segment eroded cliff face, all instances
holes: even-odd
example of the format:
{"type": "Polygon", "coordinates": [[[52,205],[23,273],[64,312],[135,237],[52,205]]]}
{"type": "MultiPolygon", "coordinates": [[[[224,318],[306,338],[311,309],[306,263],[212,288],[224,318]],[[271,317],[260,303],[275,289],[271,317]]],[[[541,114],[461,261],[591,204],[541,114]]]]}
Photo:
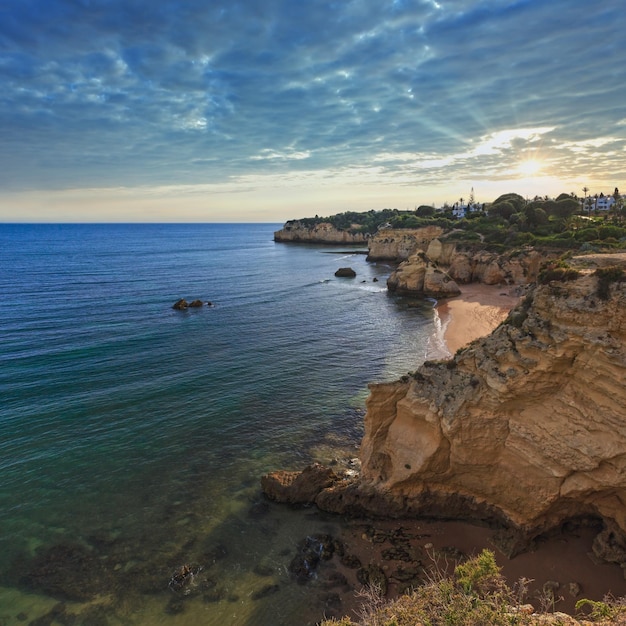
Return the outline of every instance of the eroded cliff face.
{"type": "Polygon", "coordinates": [[[556,256],[530,248],[513,250],[502,254],[483,250],[472,250],[457,246],[456,242],[444,240],[442,229],[436,226],[412,230],[394,229],[382,230],[369,240],[368,260],[387,260],[401,263],[388,280],[389,289],[405,295],[431,295],[443,297],[459,294],[458,285],[478,282],[489,285],[519,285],[535,281],[543,263],[556,256]],[[428,279],[434,279],[433,289],[429,291],[423,288],[425,269],[428,273],[428,279]]]}
{"type": "MultiPolygon", "coordinates": [[[[590,256],[571,259],[571,264],[583,269],[581,277],[567,282],[557,281],[530,287],[525,298],[492,334],[473,342],[447,361],[429,362],[397,382],[370,385],[360,457],[361,473],[357,478],[339,478],[299,501],[314,502],[323,510],[344,514],[396,516],[430,516],[490,522],[506,529],[499,546],[511,555],[525,548],[531,539],[572,519],[590,518],[604,522],[592,548],[598,558],[620,563],[626,572],[626,279],[626,255],[603,255],[595,259],[590,256]],[[620,266],[622,271],[605,270],[609,280],[601,280],[592,267],[620,266]]],[[[279,500],[284,476],[279,471],[267,477],[265,493],[279,500]]]]}
{"type": "Polygon", "coordinates": [[[485,251],[473,252],[461,250],[446,250],[444,246],[441,258],[436,253],[436,248],[427,252],[430,258],[446,266],[448,274],[458,282],[464,284],[475,282],[491,285],[506,284],[524,284],[536,280],[542,264],[557,255],[538,251],[533,249],[515,250],[501,254],[485,251]]]}
{"type": "MultiPolygon", "coordinates": [[[[362,472],[360,484],[341,497],[356,507],[380,507],[383,501],[390,511],[459,516],[501,519],[532,536],[558,525],[564,520],[586,515],[600,517],[626,532],[626,282],[611,283],[609,300],[597,297],[598,278],[590,274],[570,283],[552,283],[534,288],[523,302],[493,334],[469,345],[448,362],[426,363],[415,374],[395,383],[371,385],[361,452],[362,472]]],[[[321,493],[319,498],[333,510],[337,494],[321,493]]]]}
{"type": "Polygon", "coordinates": [[[407,260],[410,256],[419,251],[425,251],[433,240],[441,236],[445,231],[436,225],[415,229],[381,229],[368,241],[368,260],[375,261],[388,261],[399,262],[407,260]]]}
{"type": "Polygon", "coordinates": [[[309,228],[297,220],[293,220],[285,223],[282,229],[274,233],[274,240],[278,242],[288,242],[334,244],[365,245],[369,239],[366,233],[357,233],[336,229],[331,223],[319,223],[309,228]]]}
{"type": "Polygon", "coordinates": [[[455,296],[460,294],[460,289],[457,283],[445,272],[435,264],[422,252],[418,252],[412,255],[395,270],[387,280],[387,286],[390,291],[402,295],[415,295],[442,298],[455,296]]]}

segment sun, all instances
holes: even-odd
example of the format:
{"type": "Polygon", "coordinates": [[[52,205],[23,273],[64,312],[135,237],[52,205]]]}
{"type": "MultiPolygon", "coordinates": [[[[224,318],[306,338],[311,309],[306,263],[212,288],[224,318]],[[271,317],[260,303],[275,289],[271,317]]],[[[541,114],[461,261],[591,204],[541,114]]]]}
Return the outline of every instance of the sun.
{"type": "Polygon", "coordinates": [[[517,169],[518,173],[524,176],[532,176],[538,174],[542,168],[542,164],[539,160],[531,159],[522,162],[518,165],[517,169]]]}

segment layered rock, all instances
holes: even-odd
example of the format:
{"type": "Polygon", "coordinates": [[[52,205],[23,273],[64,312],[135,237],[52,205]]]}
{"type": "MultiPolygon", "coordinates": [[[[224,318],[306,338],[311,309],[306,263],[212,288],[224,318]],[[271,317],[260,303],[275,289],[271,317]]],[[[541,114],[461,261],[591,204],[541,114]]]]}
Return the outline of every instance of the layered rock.
{"type": "Polygon", "coordinates": [[[433,264],[423,252],[417,252],[404,262],[392,273],[387,282],[389,291],[404,295],[415,295],[442,298],[460,295],[460,290],[456,282],[446,273],[433,264]]]}
{"type": "Polygon", "coordinates": [[[528,248],[499,253],[473,248],[460,247],[453,241],[448,241],[443,238],[443,229],[434,226],[417,229],[391,229],[381,230],[368,241],[368,260],[383,260],[401,263],[400,267],[393,272],[388,283],[390,289],[407,294],[422,294],[422,289],[408,286],[417,279],[423,271],[424,253],[432,267],[438,267],[446,276],[432,276],[445,279],[443,286],[450,285],[452,292],[447,294],[445,288],[441,292],[442,296],[458,294],[458,284],[477,282],[489,285],[517,285],[535,281],[544,262],[556,255],[528,248]]]}
{"type": "Polygon", "coordinates": [[[611,296],[606,302],[597,296],[597,277],[589,275],[571,283],[553,283],[535,288],[510,319],[516,322],[504,324],[488,337],[475,342],[449,362],[425,364],[416,374],[400,382],[371,386],[362,451],[362,486],[417,511],[435,509],[448,499],[457,503],[462,500],[479,512],[487,509],[528,533],[536,533],[553,527],[572,516],[591,515],[614,521],[619,529],[626,530],[626,283],[612,283],[611,296]]]}
{"type": "Polygon", "coordinates": [[[475,341],[449,361],[425,363],[417,372],[396,382],[370,385],[361,454],[362,472],[357,481],[338,481],[316,494],[315,503],[325,510],[346,513],[374,513],[386,515],[429,515],[497,522],[514,530],[517,540],[507,547],[513,554],[523,542],[572,518],[602,518],[605,528],[593,547],[598,556],[626,563],[626,282],[613,280],[604,296],[597,275],[587,272],[572,282],[554,282],[531,289],[525,299],[490,336],[475,341]]]}
{"type": "MultiPolygon", "coordinates": [[[[458,249],[455,243],[433,239],[422,250],[430,261],[444,270],[449,277],[460,284],[478,282],[489,285],[505,284],[510,285],[517,285],[535,281],[543,263],[556,256],[545,252],[540,252],[531,248],[527,249],[510,251],[503,253],[496,253],[483,250],[474,250],[458,249]]],[[[411,254],[392,275],[392,284],[399,279],[394,274],[398,272],[405,273],[411,273],[406,264],[416,263],[419,267],[421,262],[418,248],[418,252],[411,254]]]]}
{"type": "Polygon", "coordinates": [[[430,226],[417,229],[382,229],[369,239],[368,246],[368,260],[375,261],[387,261],[400,262],[405,260],[418,251],[425,251],[433,240],[441,237],[444,232],[443,228],[435,226],[430,226]]]}
{"type": "Polygon", "coordinates": [[[455,280],[463,284],[478,282],[489,285],[506,284],[522,284],[536,281],[542,264],[557,255],[538,251],[531,248],[522,250],[515,250],[503,253],[497,253],[485,251],[449,250],[449,243],[448,248],[439,258],[431,249],[428,253],[430,258],[446,266],[448,274],[455,280]]]}
{"type": "Polygon", "coordinates": [[[367,233],[344,230],[339,230],[329,223],[319,223],[312,226],[308,226],[297,220],[292,220],[285,223],[282,229],[274,233],[274,240],[277,242],[287,242],[329,244],[364,245],[368,242],[368,237],[367,233]]]}

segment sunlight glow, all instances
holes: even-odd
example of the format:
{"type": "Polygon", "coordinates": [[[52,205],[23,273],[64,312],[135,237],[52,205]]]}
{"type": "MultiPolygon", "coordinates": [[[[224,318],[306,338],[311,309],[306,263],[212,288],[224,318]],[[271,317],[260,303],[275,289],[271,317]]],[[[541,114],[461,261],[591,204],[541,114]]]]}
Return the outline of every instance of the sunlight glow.
{"type": "Polygon", "coordinates": [[[527,160],[519,164],[517,168],[518,173],[524,176],[532,176],[537,174],[541,171],[542,167],[542,163],[538,160],[530,159],[532,160],[527,160]]]}

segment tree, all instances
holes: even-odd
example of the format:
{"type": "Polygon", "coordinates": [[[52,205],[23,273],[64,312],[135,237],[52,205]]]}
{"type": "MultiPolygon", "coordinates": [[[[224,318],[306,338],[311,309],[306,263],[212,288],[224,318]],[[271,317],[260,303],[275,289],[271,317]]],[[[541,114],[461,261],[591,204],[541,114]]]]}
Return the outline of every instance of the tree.
{"type": "Polygon", "coordinates": [[[530,229],[531,229],[542,224],[546,224],[548,220],[546,212],[541,208],[536,207],[528,204],[524,210],[524,215],[525,213],[527,223],[530,229]]]}
{"type": "Polygon", "coordinates": [[[516,193],[510,193],[499,196],[493,203],[494,205],[500,202],[509,202],[515,207],[516,211],[521,211],[526,204],[526,200],[520,195],[516,193]]]}
{"type": "Polygon", "coordinates": [[[587,203],[587,193],[589,192],[589,188],[585,186],[582,189],[584,193],[584,198],[583,207],[583,211],[587,203]]]}
{"type": "Polygon", "coordinates": [[[430,217],[434,215],[435,213],[435,208],[431,206],[425,205],[420,205],[416,210],[415,212],[418,217],[430,217]]]}
{"type": "Polygon", "coordinates": [[[515,206],[510,202],[505,200],[496,202],[489,207],[488,211],[489,217],[501,217],[508,220],[513,214],[517,212],[515,206]]]}
{"type": "Polygon", "coordinates": [[[561,219],[566,219],[575,213],[579,210],[579,205],[577,201],[570,196],[565,195],[565,198],[556,201],[552,207],[550,213],[561,219]]]}

